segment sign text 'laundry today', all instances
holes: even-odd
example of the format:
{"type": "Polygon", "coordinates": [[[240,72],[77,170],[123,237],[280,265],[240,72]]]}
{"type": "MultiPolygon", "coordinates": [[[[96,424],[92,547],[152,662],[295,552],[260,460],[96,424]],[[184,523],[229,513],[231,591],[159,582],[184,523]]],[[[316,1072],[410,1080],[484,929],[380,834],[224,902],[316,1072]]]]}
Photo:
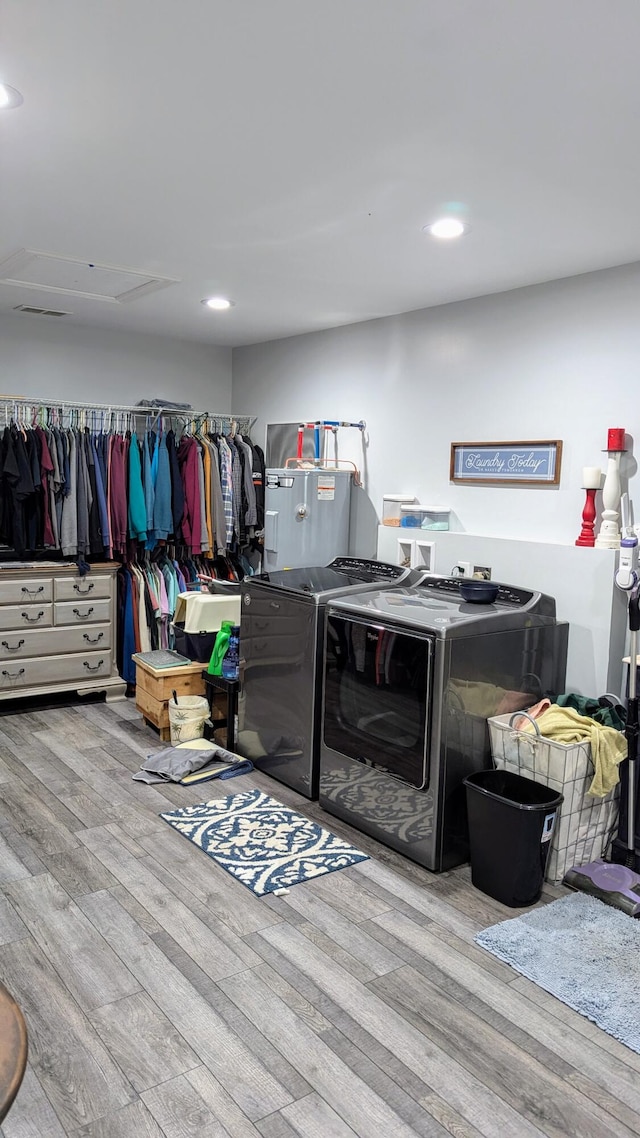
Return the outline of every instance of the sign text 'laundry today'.
{"type": "Polygon", "coordinates": [[[455,482],[491,484],[530,485],[559,485],[562,441],[545,441],[501,443],[451,443],[450,479],[455,482]]]}

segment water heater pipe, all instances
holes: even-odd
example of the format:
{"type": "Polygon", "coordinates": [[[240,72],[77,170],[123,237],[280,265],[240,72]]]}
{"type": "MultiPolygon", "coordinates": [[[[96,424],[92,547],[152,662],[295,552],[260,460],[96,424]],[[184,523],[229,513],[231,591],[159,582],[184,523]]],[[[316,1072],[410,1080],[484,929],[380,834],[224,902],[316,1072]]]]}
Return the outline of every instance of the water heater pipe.
{"type": "MultiPolygon", "coordinates": [[[[354,462],[346,459],[328,460],[324,459],[314,464],[314,467],[319,466],[326,470],[339,469],[338,464],[342,463],[347,465],[353,469],[354,485],[358,487],[362,486],[359,470],[354,462]]],[[[304,463],[296,457],[290,457],[285,460],[285,470],[294,464],[301,469],[305,469],[304,463]]]]}
{"type": "Polygon", "coordinates": [[[363,419],[356,423],[346,421],[332,420],[319,420],[312,422],[300,423],[298,427],[297,454],[298,460],[302,460],[304,433],[305,429],[314,430],[314,463],[320,466],[320,429],[330,430],[337,434],[337,428],[344,427],[354,428],[364,431],[366,428],[366,423],[363,419]]]}

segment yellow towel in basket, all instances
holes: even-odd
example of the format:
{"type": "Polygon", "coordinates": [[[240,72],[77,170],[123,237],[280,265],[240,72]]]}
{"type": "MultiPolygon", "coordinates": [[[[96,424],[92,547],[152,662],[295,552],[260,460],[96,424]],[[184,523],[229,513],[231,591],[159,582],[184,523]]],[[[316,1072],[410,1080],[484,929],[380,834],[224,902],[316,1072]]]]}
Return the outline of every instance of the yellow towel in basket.
{"type": "MultiPolygon", "coordinates": [[[[580,715],[573,709],[552,704],[536,721],[541,735],[564,744],[568,744],[586,741],[590,743],[595,774],[587,793],[595,797],[605,797],[619,781],[618,765],[627,755],[627,743],[624,735],[612,728],[598,723],[589,717],[580,715]]],[[[518,723],[518,730],[535,732],[535,725],[524,719],[518,723]]]]}

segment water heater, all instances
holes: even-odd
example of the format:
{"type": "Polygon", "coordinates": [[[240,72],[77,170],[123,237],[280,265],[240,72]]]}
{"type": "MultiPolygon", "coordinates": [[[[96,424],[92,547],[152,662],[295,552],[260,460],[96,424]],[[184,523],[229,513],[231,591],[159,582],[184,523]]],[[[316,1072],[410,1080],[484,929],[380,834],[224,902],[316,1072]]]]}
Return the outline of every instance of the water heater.
{"type": "Polygon", "coordinates": [[[335,557],[348,554],[350,503],[352,472],[335,469],[281,469],[266,469],[265,506],[265,530],[263,568],[265,572],[287,568],[326,565],[335,557]]]}

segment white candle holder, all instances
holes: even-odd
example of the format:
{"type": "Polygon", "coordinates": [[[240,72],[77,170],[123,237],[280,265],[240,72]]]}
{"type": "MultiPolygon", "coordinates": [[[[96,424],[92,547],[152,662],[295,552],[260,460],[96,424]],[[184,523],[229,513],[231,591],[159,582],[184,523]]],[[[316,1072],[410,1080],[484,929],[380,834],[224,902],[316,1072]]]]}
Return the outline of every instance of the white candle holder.
{"type": "Polygon", "coordinates": [[[619,525],[621,492],[620,471],[620,462],[622,451],[608,451],[608,461],[602,493],[603,508],[600,530],[595,542],[595,547],[616,549],[620,548],[621,536],[619,525]]]}

